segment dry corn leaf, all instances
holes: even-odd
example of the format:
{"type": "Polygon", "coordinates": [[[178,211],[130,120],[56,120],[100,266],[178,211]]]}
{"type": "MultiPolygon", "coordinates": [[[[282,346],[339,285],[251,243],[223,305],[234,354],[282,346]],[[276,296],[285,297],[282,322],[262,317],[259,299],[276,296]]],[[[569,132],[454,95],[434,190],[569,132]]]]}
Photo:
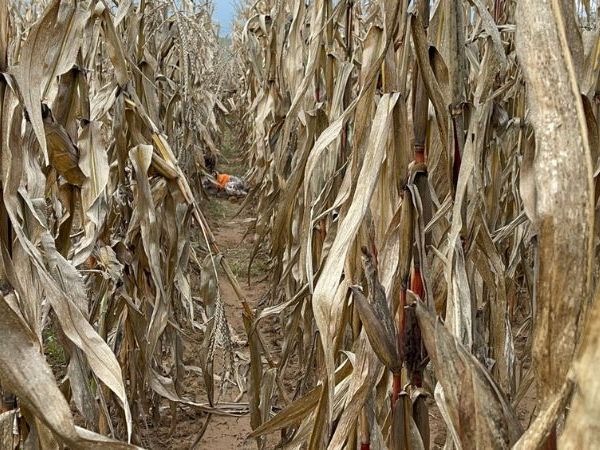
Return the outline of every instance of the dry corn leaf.
{"type": "Polygon", "coordinates": [[[417,303],[417,317],[425,345],[430,356],[436,373],[444,392],[444,397],[450,421],[447,425],[455,430],[454,436],[458,437],[461,448],[508,448],[516,442],[522,433],[521,427],[511,406],[496,383],[479,362],[446,328],[439,320],[420,303],[417,303]],[[458,384],[455,380],[461,380],[458,384]]]}
{"type": "Polygon", "coordinates": [[[76,428],[68,404],[56,384],[54,377],[41,352],[37,341],[21,320],[8,305],[3,295],[0,299],[0,329],[3,333],[0,354],[0,378],[3,384],[16,394],[27,410],[37,415],[44,425],[49,427],[61,440],[65,444],[76,449],[87,449],[102,448],[114,450],[139,448],[135,446],[117,442],[91,432],[82,433],[76,428]]]}
{"type": "Polygon", "coordinates": [[[74,3],[60,0],[54,0],[44,13],[42,17],[31,30],[23,46],[19,64],[13,72],[16,80],[35,133],[42,149],[43,154],[47,156],[47,147],[42,116],[41,103],[49,92],[50,84],[54,82],[56,77],[68,71],[74,63],[81,41],[81,33],[84,25],[90,15],[89,11],[74,3]]]}

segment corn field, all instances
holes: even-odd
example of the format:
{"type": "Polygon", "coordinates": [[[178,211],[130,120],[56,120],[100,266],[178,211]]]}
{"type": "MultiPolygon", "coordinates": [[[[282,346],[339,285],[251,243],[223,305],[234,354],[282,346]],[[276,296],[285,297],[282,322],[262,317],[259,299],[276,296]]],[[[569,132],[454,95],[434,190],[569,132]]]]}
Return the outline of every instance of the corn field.
{"type": "Polygon", "coordinates": [[[204,0],[0,0],[0,393],[0,449],[113,449],[160,448],[147,424],[169,421],[172,433],[181,417],[196,411],[191,448],[214,448],[204,436],[215,417],[249,421],[244,437],[249,449],[600,449],[600,277],[600,26],[597,1],[574,0],[240,0],[229,48],[223,43],[211,16],[215,2],[204,0]],[[253,245],[239,274],[214,230],[224,225],[210,218],[212,201],[200,181],[211,172],[205,161],[223,158],[224,147],[233,139],[250,191],[234,214],[248,214],[242,222],[253,245]],[[258,261],[265,261],[262,301],[249,300],[258,261]],[[65,352],[60,365],[49,354],[49,341],[65,352]],[[189,372],[199,380],[196,394],[189,396],[189,372]],[[189,363],[189,348],[197,349],[197,367],[189,363]],[[224,394],[229,385],[240,393],[230,401],[224,394]],[[243,325],[239,334],[230,323],[236,319],[243,325]]]}

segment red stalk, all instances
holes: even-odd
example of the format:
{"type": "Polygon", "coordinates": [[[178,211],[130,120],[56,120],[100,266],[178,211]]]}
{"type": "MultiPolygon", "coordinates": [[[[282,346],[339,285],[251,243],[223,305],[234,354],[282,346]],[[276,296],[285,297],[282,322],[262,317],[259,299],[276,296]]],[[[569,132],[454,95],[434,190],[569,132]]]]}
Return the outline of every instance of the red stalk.
{"type": "Polygon", "coordinates": [[[415,163],[425,163],[426,156],[425,151],[425,147],[423,146],[415,145],[415,152],[414,159],[415,163]]]}
{"type": "Polygon", "coordinates": [[[546,441],[543,446],[543,450],[557,450],[557,442],[556,425],[554,425],[546,441]]]}
{"type": "MultiPolygon", "coordinates": [[[[425,294],[422,276],[420,270],[419,266],[415,264],[412,275],[411,282],[411,290],[421,299],[423,299],[425,294]]],[[[422,375],[421,371],[416,371],[410,370],[410,380],[413,385],[417,387],[422,387],[422,375]]],[[[416,332],[420,342],[420,330],[417,329],[416,332]]]]}
{"type": "Polygon", "coordinates": [[[419,266],[415,266],[413,272],[411,280],[411,289],[419,298],[423,299],[424,295],[424,288],[421,274],[419,266]]]}
{"type": "Polygon", "coordinates": [[[391,404],[392,402],[392,408],[395,408],[395,405],[399,397],[399,395],[402,390],[402,385],[401,374],[399,373],[397,374],[393,374],[393,384],[392,399],[391,404]]]}

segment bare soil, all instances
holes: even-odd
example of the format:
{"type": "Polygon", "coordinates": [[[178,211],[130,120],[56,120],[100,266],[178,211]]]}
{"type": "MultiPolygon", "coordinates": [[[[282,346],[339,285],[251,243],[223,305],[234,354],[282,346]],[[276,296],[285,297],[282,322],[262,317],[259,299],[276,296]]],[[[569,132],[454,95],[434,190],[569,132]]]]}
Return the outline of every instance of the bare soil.
{"type": "MultiPolygon", "coordinates": [[[[245,281],[248,262],[253,246],[250,237],[245,236],[248,226],[247,220],[249,213],[245,212],[234,218],[240,205],[225,199],[211,198],[208,206],[210,224],[220,248],[235,274],[250,305],[254,308],[267,291],[267,284],[261,280],[266,274],[261,270],[251,270],[250,284],[245,281]]],[[[171,413],[166,404],[160,409],[165,411],[157,428],[145,430],[143,441],[146,448],[159,450],[160,449],[186,450],[191,449],[208,416],[189,407],[178,407],[178,415],[174,430],[171,429],[171,413]]],[[[231,449],[246,450],[257,448],[254,439],[247,439],[251,431],[249,415],[233,416],[211,415],[208,427],[195,448],[202,449],[227,450],[231,449]]],[[[219,273],[221,295],[225,305],[226,316],[232,332],[232,338],[236,360],[240,365],[240,374],[245,375],[249,354],[242,317],[242,307],[232,287],[224,273],[219,273]]],[[[206,394],[201,376],[197,373],[188,373],[185,382],[185,395],[199,402],[206,402],[206,394]]],[[[242,404],[247,404],[246,393],[241,394],[237,386],[231,383],[226,383],[223,393],[214,392],[221,402],[232,402],[237,400],[242,404]]],[[[200,351],[199,344],[190,342],[185,345],[184,359],[186,366],[200,366],[200,351]]],[[[277,335],[277,330],[263,330],[269,341],[277,335]]],[[[267,264],[260,254],[254,264],[260,268],[267,264]]],[[[215,374],[221,372],[215,363],[215,374]]],[[[192,285],[197,284],[197,279],[192,281],[192,285]]],[[[218,392],[218,381],[215,387],[218,392]]]]}

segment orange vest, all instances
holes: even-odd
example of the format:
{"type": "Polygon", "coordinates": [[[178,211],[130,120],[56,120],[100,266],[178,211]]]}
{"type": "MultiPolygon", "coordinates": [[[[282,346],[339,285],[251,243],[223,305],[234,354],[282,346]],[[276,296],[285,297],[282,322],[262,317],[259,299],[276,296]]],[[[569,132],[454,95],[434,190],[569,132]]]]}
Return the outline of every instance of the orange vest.
{"type": "Polygon", "coordinates": [[[226,185],[229,181],[230,179],[230,175],[226,174],[218,174],[216,178],[216,179],[218,186],[222,189],[224,189],[226,185]]]}

